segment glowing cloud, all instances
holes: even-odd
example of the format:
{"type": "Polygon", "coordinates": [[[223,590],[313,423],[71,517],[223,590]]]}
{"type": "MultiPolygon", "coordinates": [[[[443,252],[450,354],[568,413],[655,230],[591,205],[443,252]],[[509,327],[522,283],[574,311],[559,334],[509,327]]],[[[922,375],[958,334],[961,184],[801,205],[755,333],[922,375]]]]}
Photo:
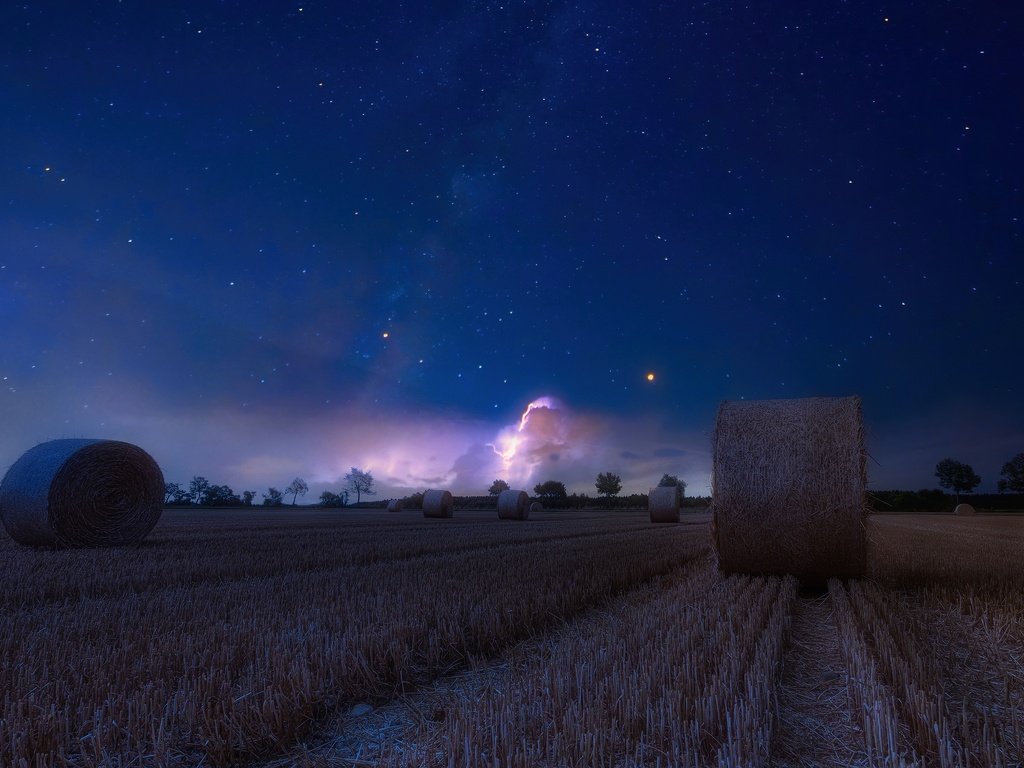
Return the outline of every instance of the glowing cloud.
{"type": "Polygon", "coordinates": [[[186,484],[192,475],[203,475],[213,482],[260,493],[270,486],[280,487],[298,475],[310,486],[305,502],[315,501],[321,491],[338,492],[352,466],[373,472],[379,499],[398,497],[428,488],[448,488],[458,494],[483,495],[495,478],[503,478],[515,487],[531,490],[537,482],[552,479],[564,482],[571,491],[594,493],[594,478],[599,471],[620,472],[627,491],[648,489],[666,471],[691,481],[690,493],[702,493],[710,465],[705,434],[677,431],[656,418],[578,411],[550,397],[537,397],[501,424],[456,412],[384,411],[360,402],[306,412],[213,406],[200,410],[175,409],[143,390],[95,401],[89,411],[49,411],[43,393],[25,393],[26,408],[11,412],[12,431],[0,436],[0,466],[11,464],[27,446],[58,435],[99,434],[141,445],[157,459],[167,480],[186,484]]]}
{"type": "Polygon", "coordinates": [[[502,460],[506,469],[510,468],[519,446],[523,442],[524,436],[522,434],[529,424],[531,413],[538,408],[553,409],[557,407],[555,399],[545,396],[530,402],[521,416],[517,426],[504,428],[499,434],[495,442],[487,444],[502,460]]]}
{"type": "Polygon", "coordinates": [[[531,401],[523,412],[517,424],[510,425],[502,429],[494,441],[485,445],[502,461],[500,469],[508,481],[514,485],[526,487],[542,465],[558,461],[580,444],[582,420],[573,418],[565,408],[552,397],[544,396],[531,401]]]}

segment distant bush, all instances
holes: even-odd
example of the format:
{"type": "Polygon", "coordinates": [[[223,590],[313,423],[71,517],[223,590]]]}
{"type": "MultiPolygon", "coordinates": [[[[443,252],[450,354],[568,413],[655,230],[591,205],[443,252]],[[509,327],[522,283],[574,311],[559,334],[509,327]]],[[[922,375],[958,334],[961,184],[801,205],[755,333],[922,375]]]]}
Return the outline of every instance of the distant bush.
{"type": "Polygon", "coordinates": [[[454,509],[458,510],[481,509],[497,509],[497,496],[486,495],[488,496],[454,496],[454,509]]]}
{"type": "Polygon", "coordinates": [[[684,496],[680,505],[685,508],[705,508],[711,506],[712,498],[709,496],[700,496],[686,497],[684,496]]]}
{"type": "MultiPolygon", "coordinates": [[[[871,491],[868,496],[868,503],[872,510],[878,512],[951,512],[956,505],[956,496],[936,489],[924,489],[917,491],[894,490],[888,491],[871,491]]],[[[969,503],[976,508],[995,511],[1004,510],[1008,511],[1024,510],[1024,494],[961,494],[961,501],[969,503]]]]}
{"type": "Polygon", "coordinates": [[[1005,493],[1003,494],[972,494],[968,496],[961,496],[961,501],[966,501],[980,511],[1024,511],[1024,493],[1005,493]]]}
{"type": "MultiPolygon", "coordinates": [[[[647,494],[637,494],[608,498],[572,493],[563,498],[531,496],[531,501],[540,501],[546,510],[565,510],[598,508],[605,509],[647,509],[647,494]]],[[[454,496],[454,510],[489,510],[497,508],[497,497],[490,495],[476,495],[472,496],[454,496]]],[[[408,510],[422,510],[423,491],[409,495],[403,499],[403,509],[408,510]]],[[[704,508],[710,505],[710,497],[683,497],[682,506],[686,508],[704,508]]],[[[372,501],[348,507],[369,508],[386,507],[386,501],[372,501]]]]}
{"type": "Polygon", "coordinates": [[[936,489],[924,489],[917,491],[898,490],[884,491],[871,491],[868,495],[868,504],[873,511],[882,512],[891,511],[914,512],[939,512],[953,509],[954,497],[936,489]]]}

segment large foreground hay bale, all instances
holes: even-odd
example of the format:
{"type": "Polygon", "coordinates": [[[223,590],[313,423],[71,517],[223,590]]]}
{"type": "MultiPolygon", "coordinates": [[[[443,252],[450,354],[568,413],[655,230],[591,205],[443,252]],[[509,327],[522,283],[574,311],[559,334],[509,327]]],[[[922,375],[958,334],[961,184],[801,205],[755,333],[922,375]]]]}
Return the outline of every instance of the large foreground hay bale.
{"type": "Polygon", "coordinates": [[[388,512],[402,512],[404,504],[402,499],[393,499],[388,502],[387,509],[388,512]]]}
{"type": "Polygon", "coordinates": [[[673,522],[679,522],[681,499],[681,493],[678,486],[660,486],[649,490],[648,501],[650,521],[654,523],[673,522]]]}
{"type": "Polygon", "coordinates": [[[0,516],[7,531],[15,541],[28,545],[55,545],[65,547],[87,547],[128,545],[138,542],[154,527],[163,509],[164,479],[159,467],[150,455],[137,446],[119,441],[83,439],[61,439],[40,444],[29,450],[9,468],[0,486],[0,516]]]}
{"type": "Polygon", "coordinates": [[[712,538],[721,569],[727,572],[790,574],[809,580],[863,576],[866,566],[866,480],[864,434],[859,397],[724,402],[719,409],[713,441],[712,506],[712,538]]]}
{"type": "Polygon", "coordinates": [[[529,514],[535,514],[539,513],[543,511],[543,506],[539,501],[535,501],[530,504],[529,509],[529,514]]]}
{"type": "Polygon", "coordinates": [[[976,510],[971,504],[962,503],[957,505],[954,511],[954,515],[965,516],[976,515],[976,510]]]}
{"type": "Polygon", "coordinates": [[[422,504],[423,513],[424,517],[435,518],[451,518],[453,515],[453,497],[449,490],[427,490],[424,494],[422,504]]]}
{"type": "Polygon", "coordinates": [[[526,491],[509,489],[501,492],[499,495],[497,504],[498,512],[499,519],[525,520],[529,518],[529,498],[526,491]]]}

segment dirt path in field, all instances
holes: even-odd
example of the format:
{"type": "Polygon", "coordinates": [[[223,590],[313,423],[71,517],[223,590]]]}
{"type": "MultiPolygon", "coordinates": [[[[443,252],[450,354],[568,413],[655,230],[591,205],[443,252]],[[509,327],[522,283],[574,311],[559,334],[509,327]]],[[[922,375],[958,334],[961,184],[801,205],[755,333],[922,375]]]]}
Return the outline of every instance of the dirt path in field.
{"type": "Polygon", "coordinates": [[[434,727],[444,722],[449,710],[459,701],[476,698],[487,688],[499,684],[509,664],[503,660],[497,660],[441,678],[408,694],[375,706],[368,702],[361,702],[333,711],[315,730],[310,739],[292,748],[285,757],[250,764],[250,768],[338,768],[379,766],[384,750],[400,755],[406,744],[419,742],[434,727]]]}
{"type": "MultiPolygon", "coordinates": [[[[864,740],[859,727],[852,722],[845,670],[828,595],[800,596],[794,609],[788,643],[784,652],[782,679],[779,687],[778,714],[769,764],[772,768],[866,768],[870,765],[863,749],[864,740]]],[[[558,631],[511,646],[500,658],[479,661],[468,668],[438,679],[410,693],[385,702],[350,703],[330,713],[305,740],[277,759],[253,763],[249,768],[333,768],[381,765],[382,753],[401,755],[405,750],[422,747],[458,703],[477,700],[489,691],[500,690],[509,683],[506,676],[522,656],[536,655],[539,645],[557,639],[558,631]]],[[[604,605],[573,618],[574,625],[631,598],[629,592],[604,605]]]]}
{"type": "Polygon", "coordinates": [[[776,725],[770,765],[774,768],[788,768],[822,766],[868,766],[867,758],[862,750],[863,740],[860,730],[851,718],[845,671],[828,594],[819,596],[801,596],[795,605],[788,644],[783,657],[783,669],[778,701],[779,719],[776,725]]]}
{"type": "MultiPolygon", "coordinates": [[[[599,617],[609,615],[631,601],[651,599],[654,593],[645,590],[653,581],[671,577],[658,576],[635,584],[629,589],[596,604],[535,636],[511,645],[495,657],[470,659],[466,666],[421,685],[408,693],[383,702],[362,701],[333,707],[326,717],[313,725],[307,738],[289,748],[284,756],[248,763],[248,768],[342,768],[386,765],[384,754],[398,760],[410,748],[421,748],[436,737],[437,730],[460,704],[479,700],[488,693],[502,690],[508,683],[507,675],[525,659],[540,655],[544,646],[557,640],[563,633],[572,633],[575,628],[599,617]]],[[[704,555],[678,567],[673,573],[678,576],[712,568],[710,558],[704,555]]]]}

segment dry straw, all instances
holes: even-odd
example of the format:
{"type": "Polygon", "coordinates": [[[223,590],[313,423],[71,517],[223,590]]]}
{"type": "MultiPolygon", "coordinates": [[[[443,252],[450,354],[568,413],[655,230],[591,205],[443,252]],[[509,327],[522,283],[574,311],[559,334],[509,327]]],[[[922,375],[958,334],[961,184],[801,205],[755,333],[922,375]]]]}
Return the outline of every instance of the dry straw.
{"type": "Polygon", "coordinates": [[[427,490],[424,494],[422,504],[423,513],[424,517],[433,518],[449,518],[453,517],[453,498],[451,492],[446,490],[427,490]]]}
{"type": "Polygon", "coordinates": [[[529,516],[529,498],[526,491],[509,489],[501,492],[497,503],[498,515],[499,519],[526,520],[529,516]]]}
{"type": "Polygon", "coordinates": [[[678,486],[660,486],[650,489],[648,496],[648,504],[651,523],[679,522],[681,499],[681,494],[678,486]]]}
{"type": "Polygon", "coordinates": [[[145,537],[157,522],[163,509],[164,479],[159,467],[152,457],[139,447],[121,441],[81,439],[61,439],[40,444],[29,450],[11,466],[0,485],[0,518],[11,537],[20,544],[71,547],[117,546],[136,543],[145,537]]]}
{"type": "Polygon", "coordinates": [[[976,510],[971,504],[962,503],[957,505],[954,511],[954,515],[965,516],[976,515],[976,510]]]}
{"type": "Polygon", "coordinates": [[[529,509],[529,514],[535,514],[539,513],[543,511],[543,506],[539,501],[535,501],[530,504],[529,509]]]}
{"type": "Polygon", "coordinates": [[[855,397],[725,402],[719,408],[713,440],[712,507],[712,537],[721,569],[728,572],[791,574],[810,580],[863,576],[866,566],[866,480],[864,436],[860,398],[855,397]]]}
{"type": "Polygon", "coordinates": [[[401,512],[403,509],[404,503],[402,499],[393,499],[388,502],[387,509],[388,512],[401,512]]]}

